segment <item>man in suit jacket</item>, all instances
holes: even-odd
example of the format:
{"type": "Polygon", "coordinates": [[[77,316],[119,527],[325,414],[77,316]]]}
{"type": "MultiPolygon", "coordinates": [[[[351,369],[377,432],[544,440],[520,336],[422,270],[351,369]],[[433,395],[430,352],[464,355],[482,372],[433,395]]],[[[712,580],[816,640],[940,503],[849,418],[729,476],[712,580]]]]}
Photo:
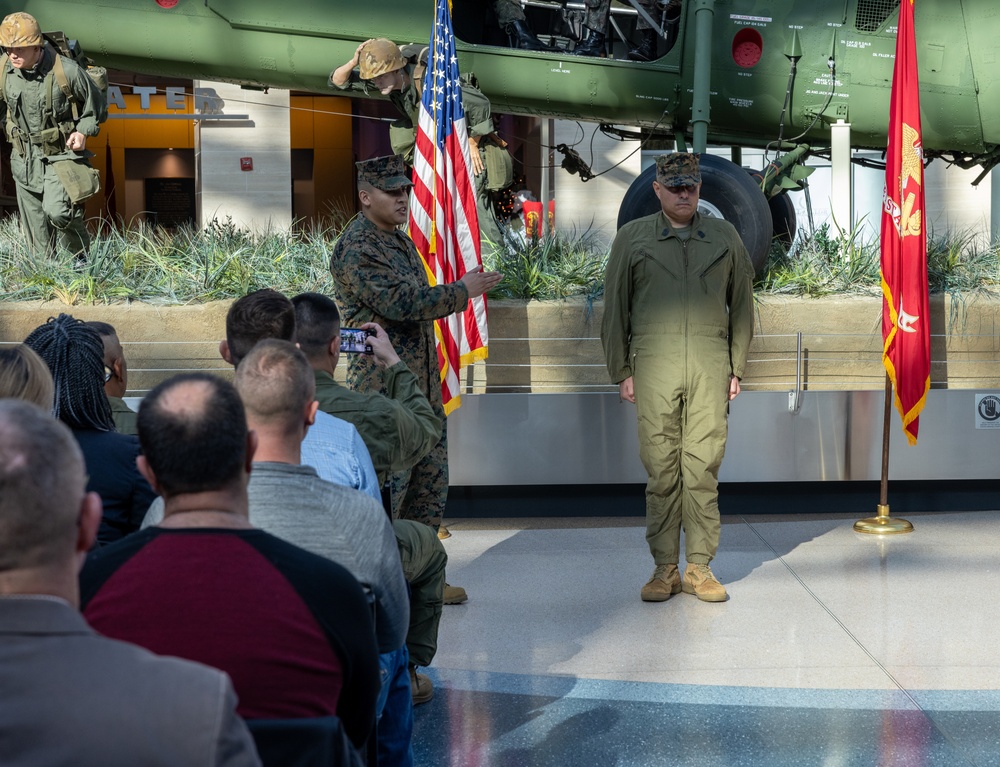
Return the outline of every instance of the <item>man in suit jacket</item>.
{"type": "Polygon", "coordinates": [[[79,615],[78,571],[95,540],[101,517],[101,500],[96,493],[86,493],[83,458],[69,429],[36,406],[19,400],[0,400],[0,690],[0,763],[7,767],[61,765],[108,767],[197,764],[239,767],[260,765],[249,731],[235,713],[236,697],[227,675],[202,665],[154,655],[135,646],[98,636],[79,615]]]}

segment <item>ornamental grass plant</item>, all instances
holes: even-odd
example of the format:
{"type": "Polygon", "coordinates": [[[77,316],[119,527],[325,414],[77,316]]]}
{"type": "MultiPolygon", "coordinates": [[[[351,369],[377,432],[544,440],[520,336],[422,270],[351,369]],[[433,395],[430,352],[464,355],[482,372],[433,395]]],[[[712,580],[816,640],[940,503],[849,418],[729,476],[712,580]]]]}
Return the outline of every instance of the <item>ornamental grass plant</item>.
{"type": "Polygon", "coordinates": [[[125,229],[107,227],[93,238],[86,267],[75,269],[68,258],[36,257],[28,252],[16,218],[0,221],[0,299],[25,301],[57,299],[67,304],[139,301],[157,304],[176,304],[236,298],[266,286],[290,294],[306,291],[331,292],[333,287],[328,265],[338,231],[320,230],[300,234],[289,231],[254,233],[236,227],[231,220],[215,221],[201,231],[188,226],[171,229],[141,225],[125,229]]]}
{"type": "MultiPolygon", "coordinates": [[[[68,258],[36,257],[28,253],[16,218],[0,219],[0,299],[7,301],[59,300],[68,305],[139,301],[166,306],[235,298],[268,286],[290,295],[305,291],[334,294],[328,267],[332,251],[348,216],[339,216],[326,226],[303,232],[287,230],[255,233],[239,228],[228,218],[201,229],[184,226],[173,230],[141,224],[124,230],[106,224],[94,237],[86,267],[75,269],[68,258]]],[[[503,248],[484,246],[484,268],[500,270],[505,277],[489,297],[499,299],[557,300],[580,295],[591,302],[603,296],[603,277],[609,249],[595,231],[508,241],[503,248]]],[[[815,297],[836,294],[880,294],[878,237],[864,237],[861,229],[839,238],[825,225],[810,236],[801,233],[788,251],[776,245],[755,285],[755,293],[815,297]]],[[[928,239],[928,267],[931,292],[961,297],[1000,290],[1000,249],[984,245],[977,232],[938,236],[933,234],[928,239]]]]}
{"type": "MultiPolygon", "coordinates": [[[[774,294],[816,297],[837,294],[881,295],[879,237],[859,227],[843,237],[832,234],[829,225],[823,224],[811,237],[802,232],[788,251],[776,243],[772,248],[763,273],[756,279],[755,292],[759,294],[774,294]]],[[[930,293],[946,293],[954,297],[997,291],[1000,287],[1000,248],[996,245],[984,246],[979,232],[965,231],[943,234],[929,233],[927,244],[928,280],[930,293]]]]}
{"type": "Polygon", "coordinates": [[[548,236],[514,240],[505,248],[497,248],[484,243],[484,269],[500,271],[503,275],[502,281],[488,296],[492,298],[547,300],[562,299],[573,296],[583,296],[590,300],[598,299],[603,293],[604,273],[608,252],[594,232],[587,230],[582,235],[558,233],[548,236]]]}

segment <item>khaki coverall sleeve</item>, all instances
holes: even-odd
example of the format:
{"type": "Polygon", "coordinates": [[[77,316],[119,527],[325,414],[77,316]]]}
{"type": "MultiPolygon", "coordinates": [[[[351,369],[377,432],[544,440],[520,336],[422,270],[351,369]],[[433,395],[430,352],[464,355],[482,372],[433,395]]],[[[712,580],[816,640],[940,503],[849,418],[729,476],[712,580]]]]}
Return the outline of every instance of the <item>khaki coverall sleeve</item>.
{"type": "Polygon", "coordinates": [[[753,293],[752,288],[754,272],[750,257],[739,238],[733,248],[735,256],[729,293],[729,329],[731,365],[733,375],[742,379],[744,375],[749,348],[753,335],[753,293]]]}
{"type": "Polygon", "coordinates": [[[631,321],[630,312],[632,293],[631,260],[631,243],[628,235],[620,231],[616,237],[606,266],[604,306],[601,335],[607,368],[612,382],[619,383],[632,375],[630,352],[631,321]]]}

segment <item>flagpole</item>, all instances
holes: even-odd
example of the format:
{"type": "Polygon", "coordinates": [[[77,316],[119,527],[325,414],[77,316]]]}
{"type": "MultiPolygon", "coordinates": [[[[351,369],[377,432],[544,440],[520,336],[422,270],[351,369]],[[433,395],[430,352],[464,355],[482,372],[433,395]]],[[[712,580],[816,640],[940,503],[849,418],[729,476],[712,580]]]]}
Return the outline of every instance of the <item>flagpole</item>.
{"type": "Polygon", "coordinates": [[[902,519],[895,519],[889,516],[890,510],[888,500],[888,476],[892,397],[893,390],[891,377],[886,372],[885,383],[885,394],[883,427],[880,499],[875,517],[858,520],[854,525],[854,530],[861,533],[876,534],[894,534],[912,532],[914,528],[909,521],[902,519]]]}

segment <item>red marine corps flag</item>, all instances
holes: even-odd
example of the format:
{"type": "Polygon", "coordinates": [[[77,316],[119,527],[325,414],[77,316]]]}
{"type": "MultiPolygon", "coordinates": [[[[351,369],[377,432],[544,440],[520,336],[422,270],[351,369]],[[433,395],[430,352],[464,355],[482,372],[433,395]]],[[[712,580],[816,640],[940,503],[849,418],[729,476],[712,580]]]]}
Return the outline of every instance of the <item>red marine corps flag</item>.
{"type": "MultiPolygon", "coordinates": [[[[430,43],[427,71],[424,79],[414,157],[413,188],[410,210],[409,233],[425,264],[431,286],[460,280],[467,271],[481,265],[479,227],[466,119],[463,107],[454,37],[448,0],[438,0],[435,23],[430,43]]],[[[464,311],[436,321],[435,326],[444,407],[446,415],[460,405],[460,368],[487,356],[487,329],[485,296],[469,301],[464,311]]]]}
{"type": "Polygon", "coordinates": [[[881,227],[881,267],[883,298],[882,324],[884,344],[883,363],[895,389],[895,404],[901,415],[904,430],[911,446],[917,443],[918,419],[930,387],[930,343],[922,144],[914,24],[914,0],[901,0],[891,97],[884,199],[881,227]]]}

